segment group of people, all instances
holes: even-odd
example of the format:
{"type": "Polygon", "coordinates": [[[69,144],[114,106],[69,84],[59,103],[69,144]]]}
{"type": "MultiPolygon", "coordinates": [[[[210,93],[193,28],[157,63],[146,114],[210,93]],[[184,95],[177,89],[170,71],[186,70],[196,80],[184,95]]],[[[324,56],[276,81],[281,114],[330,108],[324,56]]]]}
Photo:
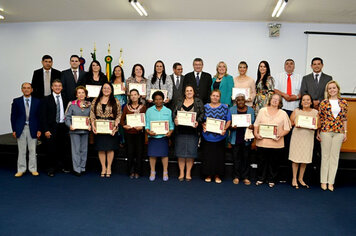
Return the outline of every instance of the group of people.
{"type": "Polygon", "coordinates": [[[148,138],[147,154],[150,162],[150,171],[149,180],[154,181],[156,177],[156,159],[161,158],[163,169],[163,180],[168,181],[168,155],[170,146],[174,147],[174,153],[178,160],[179,172],[178,181],[190,181],[194,159],[198,157],[198,150],[201,149],[202,173],[206,182],[221,183],[224,176],[225,156],[226,145],[231,144],[234,164],[233,183],[250,185],[250,163],[252,147],[257,146],[258,161],[258,177],[256,185],[267,183],[271,188],[275,186],[281,161],[292,161],[293,178],[292,183],[293,188],[308,187],[303,178],[306,167],[321,151],[320,183],[322,189],[333,191],[341,146],[347,137],[347,102],[341,97],[339,84],[329,76],[322,72],[323,62],[322,58],[314,58],[311,63],[312,73],[303,77],[294,73],[295,63],[292,59],[286,59],[284,67],[286,71],[273,78],[267,61],[260,61],[258,68],[256,81],[247,75],[248,65],[242,60],[238,65],[239,75],[234,78],[227,73],[227,64],[222,61],[217,64],[214,77],[203,71],[203,61],[200,57],[193,60],[194,71],[182,76],[183,69],[180,63],[173,64],[173,75],[167,75],[164,63],[159,60],[154,64],[154,73],[146,78],[144,67],[140,64],[134,64],[130,77],[126,79],[122,67],[118,65],[114,67],[110,80],[102,73],[100,63],[95,60],[91,62],[88,73],[79,69],[79,58],[76,54],[70,57],[71,68],[60,72],[52,68],[53,58],[46,54],[42,59],[43,68],[35,71],[31,82],[22,83],[23,96],[13,100],[11,115],[13,135],[18,140],[19,156],[16,177],[20,177],[27,171],[26,148],[30,149],[28,169],[34,176],[38,175],[36,160],[36,149],[37,139],[41,139],[47,150],[47,158],[48,176],[54,176],[57,170],[68,172],[72,165],[73,173],[79,177],[85,171],[88,148],[89,136],[94,136],[94,146],[97,151],[101,165],[100,177],[110,177],[114,153],[121,145],[126,145],[130,178],[139,178],[142,174],[142,164],[146,133],[148,138]],[[191,126],[179,124],[179,112],[194,112],[194,119],[191,126]],[[112,125],[110,134],[97,133],[97,123],[100,119],[110,121],[112,125]],[[127,116],[133,114],[142,115],[145,121],[145,125],[132,127],[128,123],[127,116]],[[86,117],[88,124],[87,129],[76,129],[72,124],[72,116],[86,117]],[[301,127],[297,119],[301,116],[313,118],[315,127],[301,127]],[[248,125],[242,126],[233,122],[234,115],[249,115],[248,125]],[[88,97],[88,85],[101,85],[99,94],[94,97],[88,97]],[[165,132],[157,134],[151,125],[157,121],[166,123],[165,132]],[[262,135],[262,126],[273,127],[273,137],[262,135]],[[210,119],[221,122],[220,132],[212,131],[210,119]],[[118,84],[125,92],[116,95],[114,88],[118,84]],[[130,83],[142,85],[142,89],[130,88],[130,83]],[[234,88],[243,89],[236,94],[234,88]]]}

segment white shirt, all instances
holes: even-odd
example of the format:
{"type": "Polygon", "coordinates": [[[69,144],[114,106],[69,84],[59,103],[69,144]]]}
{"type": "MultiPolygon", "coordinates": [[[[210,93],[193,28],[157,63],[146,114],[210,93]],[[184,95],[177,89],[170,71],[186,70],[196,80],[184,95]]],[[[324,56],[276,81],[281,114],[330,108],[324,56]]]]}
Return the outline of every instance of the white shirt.
{"type": "Polygon", "coordinates": [[[198,73],[199,75],[199,81],[201,78],[202,72],[195,72],[194,70],[195,79],[197,76],[198,73]]]}
{"type": "MultiPolygon", "coordinates": [[[[278,76],[274,78],[275,80],[275,89],[277,89],[284,93],[287,93],[288,75],[286,72],[281,72],[283,73],[278,74],[278,76]]],[[[298,96],[300,93],[300,89],[302,80],[302,76],[298,74],[293,73],[291,74],[292,90],[292,94],[298,96]]],[[[289,102],[283,98],[283,109],[291,111],[293,111],[299,106],[299,102],[298,100],[289,102]]]]}
{"type": "Polygon", "coordinates": [[[318,80],[318,84],[320,81],[320,79],[322,72],[317,73],[313,72],[313,78],[315,81],[315,75],[318,74],[318,79],[317,77],[318,80]]]}
{"type": "MultiPolygon", "coordinates": [[[[71,68],[72,72],[72,74],[74,74],[74,71],[77,71],[75,72],[77,76],[77,81],[79,78],[79,68],[75,69],[71,68]]],[[[73,76],[74,76],[75,75],[73,75],[73,76]]]]}
{"type": "Polygon", "coordinates": [[[333,115],[334,119],[335,117],[335,120],[341,110],[340,106],[339,105],[338,100],[333,100],[329,99],[330,105],[331,103],[331,108],[333,115]]]}
{"type": "Polygon", "coordinates": [[[64,108],[62,99],[61,94],[57,94],[54,92],[52,92],[52,94],[54,98],[56,104],[57,106],[57,96],[59,96],[60,108],[60,121],[58,122],[63,123],[64,121],[64,108]]]}
{"type": "Polygon", "coordinates": [[[175,86],[180,85],[176,82],[178,82],[178,77],[179,79],[179,83],[181,83],[181,76],[179,76],[175,74],[173,74],[174,80],[174,82],[175,86]]]}

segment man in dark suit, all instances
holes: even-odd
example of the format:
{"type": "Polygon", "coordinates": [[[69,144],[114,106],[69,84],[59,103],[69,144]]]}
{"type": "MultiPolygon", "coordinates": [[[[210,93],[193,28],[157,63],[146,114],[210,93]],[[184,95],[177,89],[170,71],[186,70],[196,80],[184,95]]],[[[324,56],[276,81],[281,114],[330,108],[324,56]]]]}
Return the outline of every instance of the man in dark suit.
{"type": "Polygon", "coordinates": [[[324,99],[324,95],[325,89],[327,83],[332,80],[332,77],[322,72],[323,65],[323,61],[320,57],[316,57],[312,59],[311,66],[313,72],[303,77],[300,92],[302,96],[307,93],[310,94],[313,100],[314,108],[318,110],[319,103],[324,99]]]}
{"type": "Polygon", "coordinates": [[[18,149],[18,155],[17,172],[14,177],[20,177],[26,172],[27,168],[26,155],[28,146],[29,152],[29,159],[28,168],[33,176],[38,176],[37,168],[36,151],[37,140],[41,135],[39,124],[40,114],[40,100],[35,98],[31,96],[33,90],[30,83],[26,82],[22,84],[21,88],[23,96],[14,99],[12,104],[11,113],[11,122],[13,134],[13,137],[17,139],[18,149]]]}
{"type": "Polygon", "coordinates": [[[67,101],[61,92],[62,90],[62,85],[61,80],[57,79],[53,81],[51,88],[53,92],[49,95],[43,98],[42,102],[41,113],[41,124],[42,132],[44,136],[43,140],[47,148],[48,174],[49,176],[53,177],[56,170],[60,169],[64,172],[69,172],[69,168],[71,163],[70,160],[69,147],[70,149],[68,129],[64,122],[64,117],[65,109],[67,105],[67,101]]]}
{"type": "Polygon", "coordinates": [[[174,72],[170,77],[172,81],[173,87],[173,94],[172,99],[170,103],[170,107],[173,111],[178,100],[182,98],[184,92],[183,90],[183,86],[184,76],[182,75],[183,69],[181,64],[177,62],[173,64],[173,72],[174,72]]]}
{"type": "Polygon", "coordinates": [[[34,71],[32,79],[32,85],[33,91],[32,96],[41,99],[45,96],[47,96],[51,94],[51,85],[54,79],[60,79],[61,75],[61,72],[53,68],[52,69],[53,61],[52,57],[48,55],[44,55],[42,58],[42,62],[43,68],[34,71]]]}
{"type": "Polygon", "coordinates": [[[211,90],[212,78],[210,74],[202,71],[203,67],[203,60],[200,58],[195,58],[193,62],[193,65],[194,71],[189,73],[185,75],[185,78],[183,82],[183,88],[188,85],[192,85],[197,93],[197,97],[198,97],[202,100],[204,104],[208,103],[209,101],[211,90]]]}
{"type": "Polygon", "coordinates": [[[80,79],[82,80],[85,75],[85,71],[79,69],[80,62],[79,58],[80,57],[76,55],[72,55],[70,58],[70,64],[71,68],[63,71],[61,73],[61,79],[63,87],[63,91],[61,92],[65,95],[66,100],[71,101],[76,99],[75,92],[75,88],[76,90],[78,80],[80,79]]]}

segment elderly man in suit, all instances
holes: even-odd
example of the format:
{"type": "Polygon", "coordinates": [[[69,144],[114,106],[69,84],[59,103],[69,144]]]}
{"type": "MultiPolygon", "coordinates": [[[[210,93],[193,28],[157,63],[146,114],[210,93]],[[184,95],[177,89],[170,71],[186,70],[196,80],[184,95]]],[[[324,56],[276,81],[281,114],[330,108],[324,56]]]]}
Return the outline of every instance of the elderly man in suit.
{"type": "Polygon", "coordinates": [[[75,90],[77,86],[77,82],[81,79],[82,80],[86,74],[84,70],[80,70],[79,65],[80,67],[80,60],[78,55],[72,55],[70,58],[70,64],[71,68],[63,71],[61,73],[61,79],[63,87],[63,91],[61,92],[65,95],[66,100],[71,101],[76,99],[75,94],[75,90]]]}
{"type": "Polygon", "coordinates": [[[303,77],[300,91],[302,96],[305,94],[310,94],[313,100],[313,102],[314,108],[318,109],[319,104],[324,98],[325,87],[328,82],[332,80],[332,77],[322,72],[323,65],[323,61],[320,57],[316,57],[312,59],[311,66],[313,72],[303,77]]]}
{"type": "Polygon", "coordinates": [[[45,96],[47,96],[51,94],[51,85],[54,79],[60,79],[61,75],[61,72],[53,68],[52,69],[53,61],[52,57],[48,55],[44,55],[42,58],[42,62],[43,68],[34,71],[32,79],[32,85],[33,91],[32,96],[41,99],[45,96]]]}
{"type": "Polygon", "coordinates": [[[172,110],[174,109],[176,104],[178,100],[182,98],[183,92],[183,85],[184,77],[182,74],[183,70],[182,66],[179,62],[175,62],[173,66],[173,72],[174,72],[170,77],[172,81],[173,85],[173,94],[171,102],[170,107],[172,110]]]}
{"type": "Polygon", "coordinates": [[[199,97],[203,102],[205,104],[209,102],[210,92],[211,92],[212,78],[210,74],[202,71],[203,69],[203,60],[200,58],[195,58],[193,62],[193,65],[194,71],[189,73],[185,75],[185,78],[183,82],[183,88],[187,86],[188,85],[192,85],[197,93],[197,97],[199,97]]]}
{"type": "Polygon", "coordinates": [[[14,177],[20,177],[26,172],[27,168],[26,156],[28,147],[29,153],[29,159],[28,168],[33,176],[38,176],[37,166],[36,151],[37,140],[41,135],[39,124],[40,114],[40,100],[35,98],[31,96],[33,90],[31,84],[27,82],[22,84],[21,88],[23,96],[14,99],[12,104],[11,111],[11,126],[12,124],[13,137],[17,139],[18,147],[18,155],[17,172],[14,177]]]}
{"type": "Polygon", "coordinates": [[[45,136],[43,139],[47,148],[48,174],[51,178],[55,175],[55,171],[59,169],[66,173],[69,172],[69,168],[71,164],[71,160],[69,152],[70,145],[69,140],[68,128],[65,124],[65,109],[67,106],[67,101],[61,92],[62,92],[62,83],[58,78],[52,82],[51,88],[53,92],[42,100],[41,113],[41,124],[42,132],[45,136]]]}

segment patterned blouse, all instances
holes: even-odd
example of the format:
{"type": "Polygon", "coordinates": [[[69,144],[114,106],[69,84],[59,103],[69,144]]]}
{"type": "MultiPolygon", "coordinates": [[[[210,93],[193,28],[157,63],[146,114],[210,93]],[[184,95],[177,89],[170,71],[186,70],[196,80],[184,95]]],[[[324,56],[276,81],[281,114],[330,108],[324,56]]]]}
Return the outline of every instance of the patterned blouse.
{"type": "MultiPolygon", "coordinates": [[[[100,101],[97,102],[97,98],[95,98],[92,103],[91,109],[90,112],[90,118],[91,120],[100,119],[114,120],[114,116],[112,111],[112,107],[108,105],[106,105],[105,109],[103,112],[103,107],[100,101]],[[94,114],[94,106],[96,106],[96,114],[94,114]]],[[[117,112],[115,121],[115,125],[119,124],[121,116],[121,107],[120,102],[116,99],[115,98],[117,107],[117,112]]]]}
{"type": "Polygon", "coordinates": [[[256,86],[256,96],[254,102],[255,113],[256,115],[257,116],[260,109],[266,106],[269,98],[271,96],[274,94],[274,87],[275,89],[274,80],[272,76],[268,77],[266,83],[267,89],[263,87],[262,80],[260,80],[256,86]]]}
{"type": "Polygon", "coordinates": [[[339,97],[338,102],[341,110],[335,119],[333,115],[331,104],[328,99],[323,100],[320,104],[319,107],[319,115],[321,126],[321,132],[333,132],[340,133],[344,132],[344,121],[347,121],[348,104],[346,100],[339,97]]]}
{"type": "MultiPolygon", "coordinates": [[[[231,121],[231,114],[230,110],[226,104],[221,104],[220,106],[216,107],[211,107],[209,103],[204,105],[205,112],[204,117],[205,121],[208,117],[227,121],[231,121]]],[[[227,131],[224,136],[219,134],[208,132],[202,132],[204,139],[210,142],[218,142],[226,138],[227,136],[227,131]]]]}

